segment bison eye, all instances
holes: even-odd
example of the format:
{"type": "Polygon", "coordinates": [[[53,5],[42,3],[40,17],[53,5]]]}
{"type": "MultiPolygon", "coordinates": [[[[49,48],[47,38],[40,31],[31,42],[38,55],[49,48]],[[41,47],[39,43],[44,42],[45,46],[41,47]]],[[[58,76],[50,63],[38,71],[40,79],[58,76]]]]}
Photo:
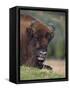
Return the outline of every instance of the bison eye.
{"type": "Polygon", "coordinates": [[[49,35],[48,31],[45,35],[46,39],[50,38],[49,37],[49,35]]]}

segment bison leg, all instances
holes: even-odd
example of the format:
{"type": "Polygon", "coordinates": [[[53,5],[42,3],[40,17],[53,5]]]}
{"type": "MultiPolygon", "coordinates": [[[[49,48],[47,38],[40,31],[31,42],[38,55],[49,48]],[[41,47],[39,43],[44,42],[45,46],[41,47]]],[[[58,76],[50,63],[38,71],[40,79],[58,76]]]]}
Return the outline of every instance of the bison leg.
{"type": "Polygon", "coordinates": [[[51,66],[47,65],[43,65],[43,68],[50,70],[54,70],[53,69],[51,66]]]}

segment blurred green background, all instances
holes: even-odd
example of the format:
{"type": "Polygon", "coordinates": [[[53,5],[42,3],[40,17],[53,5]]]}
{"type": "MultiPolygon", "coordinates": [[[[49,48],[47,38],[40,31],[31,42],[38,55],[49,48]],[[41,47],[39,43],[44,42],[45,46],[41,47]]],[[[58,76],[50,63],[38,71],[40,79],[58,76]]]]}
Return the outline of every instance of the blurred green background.
{"type": "Polygon", "coordinates": [[[53,40],[49,43],[48,48],[48,54],[47,58],[60,59],[64,59],[65,57],[65,13],[63,12],[54,12],[50,11],[52,12],[48,11],[39,11],[25,10],[21,10],[21,12],[19,13],[24,14],[30,15],[38,19],[47,25],[47,24],[52,23],[54,25],[55,29],[55,34],[53,40]]]}

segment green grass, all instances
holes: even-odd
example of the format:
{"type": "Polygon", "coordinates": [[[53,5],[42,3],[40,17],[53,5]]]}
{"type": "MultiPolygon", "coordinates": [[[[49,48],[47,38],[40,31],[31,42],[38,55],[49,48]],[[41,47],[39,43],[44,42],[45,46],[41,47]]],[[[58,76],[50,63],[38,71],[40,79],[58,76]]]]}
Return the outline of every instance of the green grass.
{"type": "Polygon", "coordinates": [[[64,76],[60,75],[59,75],[52,71],[45,69],[40,69],[32,67],[22,66],[20,68],[20,80],[28,80],[41,79],[47,79],[58,78],[62,78],[64,76]]]}

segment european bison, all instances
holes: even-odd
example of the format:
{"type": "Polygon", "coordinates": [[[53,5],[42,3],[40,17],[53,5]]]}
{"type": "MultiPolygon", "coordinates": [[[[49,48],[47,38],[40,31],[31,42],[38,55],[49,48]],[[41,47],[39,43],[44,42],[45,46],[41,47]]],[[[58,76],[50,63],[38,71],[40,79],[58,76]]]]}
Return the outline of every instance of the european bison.
{"type": "Polygon", "coordinates": [[[44,62],[47,55],[47,51],[48,43],[50,42],[54,35],[54,30],[52,29],[54,29],[52,25],[46,25],[39,20],[38,20],[35,18],[29,15],[20,15],[20,63],[21,65],[24,64],[28,66],[38,67],[39,68],[43,68],[43,62],[44,62]]]}

